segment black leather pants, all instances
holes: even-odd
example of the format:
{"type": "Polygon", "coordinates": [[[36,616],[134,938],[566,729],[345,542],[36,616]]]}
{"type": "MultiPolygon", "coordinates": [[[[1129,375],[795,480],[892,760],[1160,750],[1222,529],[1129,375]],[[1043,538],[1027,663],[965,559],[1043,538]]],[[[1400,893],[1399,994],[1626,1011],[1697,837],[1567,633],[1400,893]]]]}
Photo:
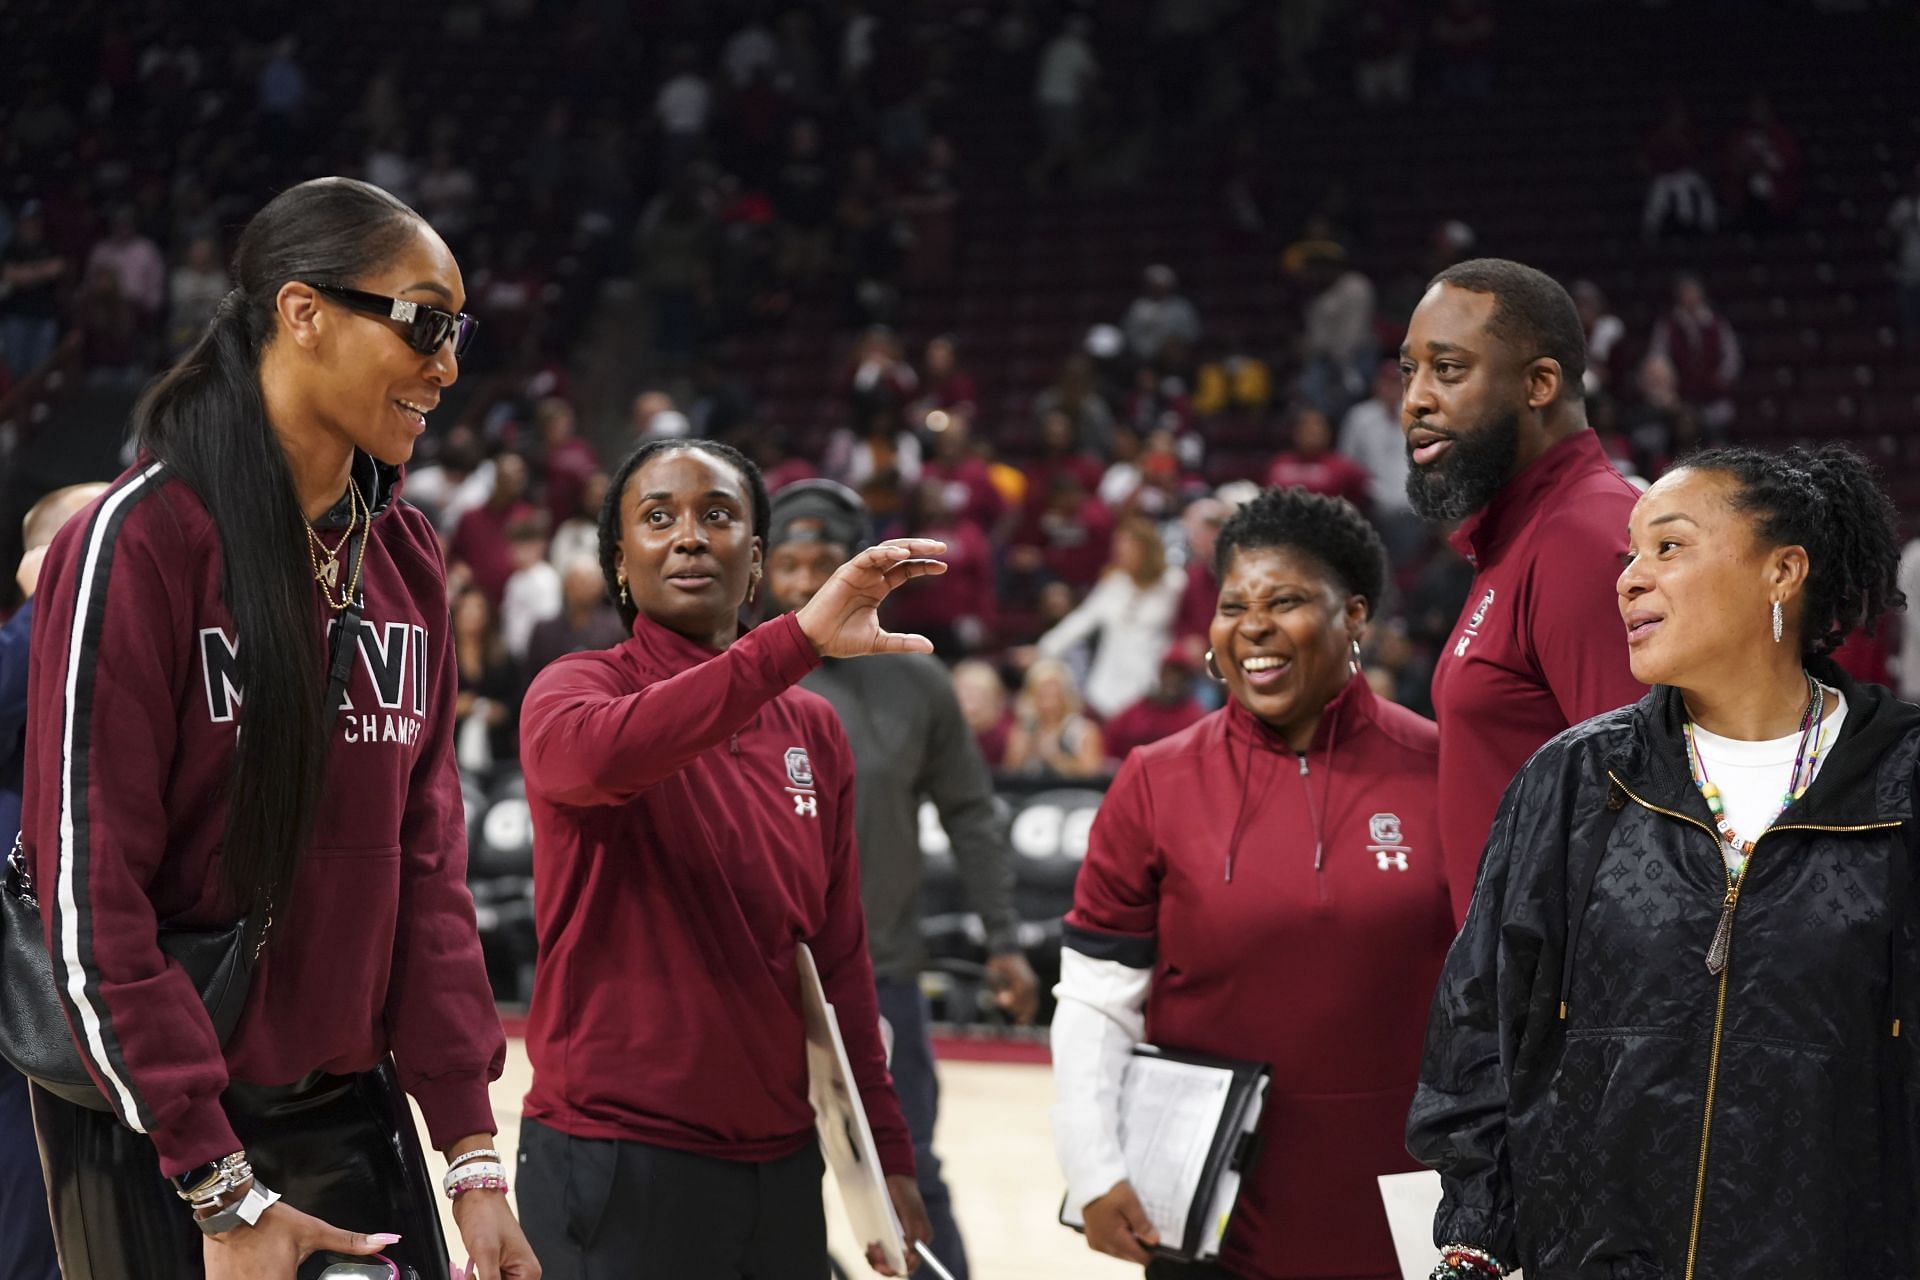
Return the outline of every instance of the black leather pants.
{"type": "MultiPolygon", "coordinates": [[[[222,1102],[260,1180],[294,1207],[350,1232],[400,1234],[403,1242],[382,1252],[418,1280],[448,1280],[448,1254],[437,1210],[436,1191],[423,1158],[411,1113],[388,1065],[357,1076],[314,1075],[291,1086],[232,1085],[222,1102]]],[[[112,1114],[80,1108],[33,1088],[34,1123],[49,1191],[57,1249],[65,1280],[202,1280],[202,1239],[188,1209],[160,1174],[157,1154],[146,1136],[123,1127],[112,1114]]],[[[325,1260],[313,1259],[300,1275],[318,1274],[325,1260]]]]}

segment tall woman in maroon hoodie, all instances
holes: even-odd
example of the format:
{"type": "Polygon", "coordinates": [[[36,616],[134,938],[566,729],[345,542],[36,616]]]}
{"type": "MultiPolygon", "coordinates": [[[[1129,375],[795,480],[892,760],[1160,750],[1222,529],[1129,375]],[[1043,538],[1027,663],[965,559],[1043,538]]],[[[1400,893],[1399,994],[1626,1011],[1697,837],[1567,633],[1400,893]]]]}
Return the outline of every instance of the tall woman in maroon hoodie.
{"type": "Polygon", "coordinates": [[[830,702],[796,685],[822,658],[933,650],[928,639],[881,630],[875,608],[910,578],[943,570],[940,541],[900,539],[873,546],[842,566],[808,605],[741,635],[738,613],[759,589],[769,504],[759,470],[732,448],[695,439],[644,444],[614,474],[600,527],[603,570],[633,637],[614,649],[563,656],[537,676],[522,708],[522,759],[534,824],[539,963],[526,1045],[535,1071],[521,1132],[521,1206],[549,1276],[575,1280],[614,1275],[652,1280],[819,1280],[827,1271],[820,1160],[809,1101],[798,945],[809,946],[838,1019],[896,1210],[912,1242],[931,1236],[913,1176],[912,1144],[886,1070],[858,882],[850,747],[830,702]]]}
{"type": "Polygon", "coordinates": [[[1357,666],[1358,642],[1385,583],[1385,554],[1377,534],[1349,503],[1296,490],[1268,490],[1225,523],[1215,550],[1221,588],[1209,635],[1208,671],[1230,694],[1225,707],[1178,735],[1133,751],[1119,771],[1096,818],[1067,924],[1053,1042],[1057,1089],[1055,1140],[1074,1206],[1083,1206],[1091,1248],[1146,1265],[1149,1276],[1258,1280],[1398,1276],[1376,1176],[1418,1168],[1403,1149],[1403,1115],[1416,1083],[1428,1001],[1453,933],[1435,819],[1437,735],[1432,722],[1376,698],[1357,666]],[[1118,1138],[1119,1081],[1132,1046],[1139,1043],[1265,1063],[1273,1069],[1258,1155],[1240,1193],[1218,1267],[1149,1260],[1159,1238],[1130,1185],[1118,1138]]]}
{"type": "MultiPolygon", "coordinates": [[[[23,836],[63,1006],[82,1057],[113,1112],[89,1110],[35,1087],[34,1108],[63,1270],[68,1280],[195,1277],[289,1280],[312,1252],[389,1253],[425,1280],[448,1274],[432,1189],[399,1087],[417,1098],[433,1141],[453,1158],[487,1148],[494,1126],[487,1091],[505,1056],[465,884],[464,819],[452,752],[455,672],[437,535],[421,513],[396,500],[398,475],[442,390],[454,381],[467,332],[462,275],[442,240],[407,206],[365,183],[323,178],[287,190],[252,219],[239,240],[233,289],[201,340],[138,406],[139,461],[55,539],[42,570],[33,642],[23,836]],[[224,1048],[189,975],[160,948],[161,928],[223,930],[244,917],[264,936],[242,1016],[224,1048]],[[361,609],[338,716],[325,704],[327,636],[361,609]]],[[[460,1193],[453,1212],[479,1277],[531,1280],[539,1271],[499,1189],[460,1193]]]]}

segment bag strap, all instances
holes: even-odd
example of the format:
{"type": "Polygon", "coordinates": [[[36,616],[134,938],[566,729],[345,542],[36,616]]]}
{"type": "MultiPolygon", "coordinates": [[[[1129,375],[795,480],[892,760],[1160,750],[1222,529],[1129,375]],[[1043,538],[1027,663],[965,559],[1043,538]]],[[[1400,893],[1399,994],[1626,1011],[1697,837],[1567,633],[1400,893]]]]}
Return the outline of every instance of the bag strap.
{"type": "MultiPolygon", "coordinates": [[[[336,620],[330,646],[328,670],[329,675],[325,706],[329,735],[337,719],[357,648],[357,639],[364,607],[364,594],[350,600],[336,620]]],[[[350,535],[344,557],[351,564],[359,554],[365,530],[361,529],[350,535]]]]}
{"type": "MultiPolygon", "coordinates": [[[[364,608],[364,593],[351,599],[335,620],[328,653],[328,679],[323,707],[329,739],[336,724],[358,646],[357,642],[364,608]]],[[[266,945],[273,920],[271,904],[254,909],[246,923],[246,932],[256,940],[249,954],[256,961],[266,945]]],[[[349,535],[344,554],[345,562],[351,564],[357,560],[365,534],[364,527],[349,535]]]]}

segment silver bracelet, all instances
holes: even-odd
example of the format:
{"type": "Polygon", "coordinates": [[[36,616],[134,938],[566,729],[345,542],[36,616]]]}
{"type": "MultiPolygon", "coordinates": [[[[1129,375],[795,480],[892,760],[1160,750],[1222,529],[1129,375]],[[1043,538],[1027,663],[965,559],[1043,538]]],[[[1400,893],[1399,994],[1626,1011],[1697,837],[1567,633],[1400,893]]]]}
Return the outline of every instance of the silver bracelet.
{"type": "Polygon", "coordinates": [[[482,1147],[472,1150],[452,1159],[448,1163],[448,1171],[455,1169],[476,1161],[485,1160],[496,1162],[502,1162],[501,1153],[495,1149],[482,1147]]]}
{"type": "Polygon", "coordinates": [[[507,1170],[504,1164],[498,1161],[478,1161],[456,1169],[450,1168],[443,1177],[442,1184],[443,1191],[450,1196],[454,1193],[454,1189],[459,1183],[469,1180],[496,1179],[504,1181],[507,1175],[507,1170]]]}
{"type": "Polygon", "coordinates": [[[195,1219],[202,1234],[216,1236],[243,1226],[255,1226],[266,1210],[281,1199],[278,1193],[264,1187],[256,1178],[248,1188],[244,1196],[234,1204],[207,1217],[195,1219]]]}

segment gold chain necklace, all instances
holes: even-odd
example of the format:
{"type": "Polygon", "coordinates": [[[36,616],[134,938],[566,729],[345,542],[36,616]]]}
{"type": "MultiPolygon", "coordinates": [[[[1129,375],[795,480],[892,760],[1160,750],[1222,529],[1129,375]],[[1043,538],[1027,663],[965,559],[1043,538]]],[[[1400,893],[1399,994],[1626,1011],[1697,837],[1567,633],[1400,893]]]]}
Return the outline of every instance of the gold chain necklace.
{"type": "Polygon", "coordinates": [[[357,524],[364,530],[370,527],[370,510],[355,481],[350,477],[350,521],[337,546],[329,549],[310,523],[303,518],[308,534],[308,551],[314,579],[322,588],[323,598],[334,612],[344,611],[355,599],[366,552],[364,536],[356,555],[345,591],[336,600],[334,593],[339,590],[340,556],[351,541],[357,524]]]}

